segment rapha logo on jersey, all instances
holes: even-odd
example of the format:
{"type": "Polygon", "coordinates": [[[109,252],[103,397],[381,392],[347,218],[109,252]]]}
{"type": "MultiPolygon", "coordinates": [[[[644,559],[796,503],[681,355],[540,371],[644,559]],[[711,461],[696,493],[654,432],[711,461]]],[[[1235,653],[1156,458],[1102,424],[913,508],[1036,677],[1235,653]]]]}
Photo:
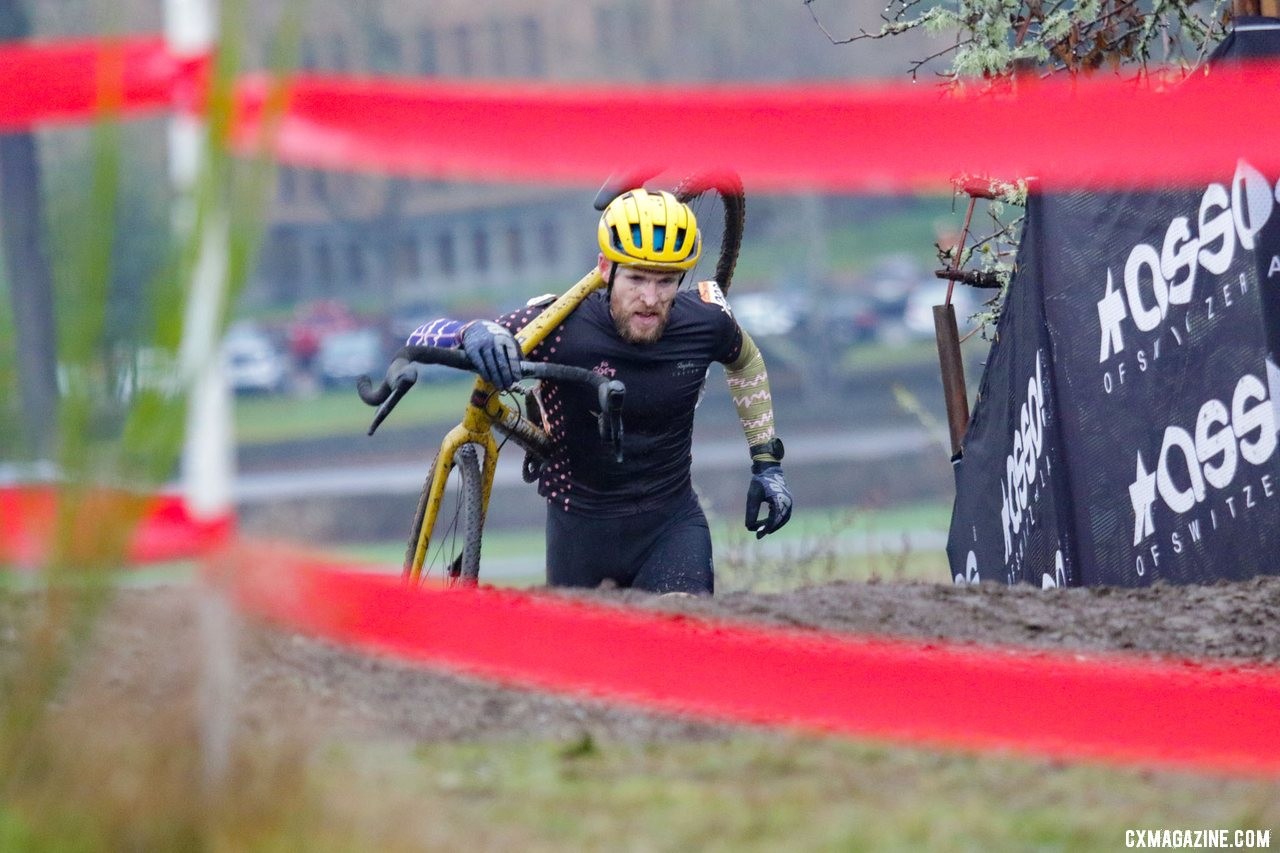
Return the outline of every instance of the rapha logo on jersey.
{"type": "Polygon", "coordinates": [[[1043,379],[1043,350],[1037,352],[1035,374],[1028,379],[1026,395],[1018,413],[1018,430],[1013,434],[1012,447],[1006,459],[1005,472],[1001,480],[1001,527],[1003,534],[1005,565],[1019,561],[1026,544],[1030,529],[1035,523],[1035,504],[1039,501],[1040,491],[1051,471],[1050,457],[1044,453],[1047,412],[1043,379]]]}
{"type": "Polygon", "coordinates": [[[1159,567],[1162,555],[1161,544],[1166,541],[1172,554],[1179,555],[1208,535],[1250,514],[1259,504],[1274,497],[1279,487],[1270,474],[1256,471],[1273,457],[1277,446],[1277,419],[1273,401],[1276,391],[1275,379],[1270,384],[1248,372],[1237,381],[1229,404],[1213,398],[1200,405],[1193,433],[1176,423],[1166,427],[1153,465],[1140,449],[1136,454],[1136,472],[1128,491],[1134,515],[1133,546],[1144,546],[1134,560],[1138,576],[1145,575],[1149,565],[1159,567]],[[1158,530],[1154,509],[1161,504],[1179,518],[1174,526],[1158,530]]]}
{"type": "Polygon", "coordinates": [[[675,376],[687,376],[693,374],[700,374],[705,372],[705,368],[702,362],[695,360],[682,360],[675,363],[673,374],[675,376]]]}
{"type": "Polygon", "coordinates": [[[616,376],[616,369],[611,366],[606,359],[599,364],[592,368],[592,372],[598,375],[612,378],[616,376]]]}
{"type": "Polygon", "coordinates": [[[727,314],[732,316],[732,311],[718,283],[712,280],[698,282],[698,290],[701,298],[704,302],[717,305],[727,314]]]}
{"type": "MultiPolygon", "coordinates": [[[[1229,272],[1238,248],[1253,252],[1257,247],[1256,236],[1272,215],[1280,194],[1280,183],[1273,187],[1266,176],[1242,159],[1229,186],[1213,182],[1203,192],[1195,222],[1186,215],[1170,220],[1160,246],[1139,242],[1130,250],[1119,282],[1112,268],[1106,270],[1105,287],[1097,306],[1100,333],[1099,364],[1104,365],[1103,390],[1110,395],[1136,373],[1144,373],[1163,353],[1180,346],[1197,331],[1217,324],[1222,317],[1236,309],[1251,291],[1251,272],[1240,272],[1237,276],[1196,282],[1201,271],[1216,278],[1229,272]]],[[[1280,276],[1280,257],[1272,258],[1271,268],[1280,276]]]]}

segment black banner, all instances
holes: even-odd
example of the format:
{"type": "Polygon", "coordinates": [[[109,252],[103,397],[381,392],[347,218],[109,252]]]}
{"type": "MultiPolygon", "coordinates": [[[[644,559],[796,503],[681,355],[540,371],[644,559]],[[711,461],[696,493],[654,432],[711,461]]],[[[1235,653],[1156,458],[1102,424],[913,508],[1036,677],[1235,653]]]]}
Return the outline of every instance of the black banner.
{"type": "Polygon", "coordinates": [[[1058,397],[1072,512],[1058,521],[1074,527],[1082,583],[1135,586],[1161,579],[1182,582],[1248,577],[1271,570],[1280,542],[1280,456],[1277,452],[1275,396],[1269,382],[1268,337],[1262,295],[1268,279],[1259,273],[1280,250],[1277,244],[1263,245],[1276,212],[1276,181],[1242,161],[1225,166],[1222,179],[1199,188],[1160,194],[1067,195],[1044,198],[1042,251],[1044,308],[1055,361],[1053,381],[1058,397]]]}
{"type": "MultiPolygon", "coordinates": [[[[1263,174],[1244,158],[1223,165],[1221,177],[1207,185],[1158,193],[1085,193],[1032,196],[1017,265],[957,468],[957,494],[947,549],[956,582],[999,579],[1007,583],[1143,585],[1157,581],[1206,582],[1280,572],[1280,456],[1276,432],[1280,424],[1280,176],[1263,174]]],[[[1244,18],[1215,54],[1215,62],[1280,53],[1280,21],[1244,18]]]]}
{"type": "Polygon", "coordinates": [[[1076,583],[1071,518],[1055,387],[1052,342],[1047,329],[1042,288],[1044,247],[1043,200],[1034,196],[1029,202],[1017,263],[1018,275],[1009,290],[965,438],[963,457],[956,464],[957,494],[948,544],[949,560],[956,583],[999,580],[1007,583],[1028,582],[1047,587],[1076,583]]]}
{"type": "Polygon", "coordinates": [[[1280,571],[1280,455],[1277,450],[1280,332],[1280,182],[1241,159],[1206,186],[1164,193],[1062,194],[1031,198],[1017,267],[957,468],[957,495],[948,552],[956,580],[999,578],[1008,583],[1145,585],[1156,580],[1200,582],[1280,571]]]}

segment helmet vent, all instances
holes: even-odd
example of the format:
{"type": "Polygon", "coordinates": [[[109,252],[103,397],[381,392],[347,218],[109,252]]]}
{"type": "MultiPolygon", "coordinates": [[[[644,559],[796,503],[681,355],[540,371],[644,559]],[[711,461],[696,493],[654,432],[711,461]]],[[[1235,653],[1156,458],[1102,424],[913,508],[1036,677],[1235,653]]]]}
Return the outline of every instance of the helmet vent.
{"type": "Polygon", "coordinates": [[[653,243],[655,251],[662,252],[665,248],[665,238],[666,226],[656,224],[653,228],[653,243]]]}

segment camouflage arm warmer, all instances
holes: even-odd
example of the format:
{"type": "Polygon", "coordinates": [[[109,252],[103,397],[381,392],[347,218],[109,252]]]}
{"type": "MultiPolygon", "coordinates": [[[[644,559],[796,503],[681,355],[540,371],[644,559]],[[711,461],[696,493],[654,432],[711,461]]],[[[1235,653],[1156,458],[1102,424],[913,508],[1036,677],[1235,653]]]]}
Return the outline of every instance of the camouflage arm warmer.
{"type": "Polygon", "coordinates": [[[743,330],[741,351],[737,359],[726,366],[727,380],[749,447],[754,447],[767,443],[775,437],[773,409],[767,372],[763,356],[748,334],[743,330]]]}

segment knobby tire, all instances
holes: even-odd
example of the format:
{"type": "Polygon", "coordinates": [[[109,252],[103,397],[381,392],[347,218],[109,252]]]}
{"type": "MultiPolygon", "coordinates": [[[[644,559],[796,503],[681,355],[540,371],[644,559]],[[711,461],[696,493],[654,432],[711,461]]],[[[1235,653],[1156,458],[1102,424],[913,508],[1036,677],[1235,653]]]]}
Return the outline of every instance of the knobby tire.
{"type": "MultiPolygon", "coordinates": [[[[421,577],[425,577],[436,561],[431,553],[442,554],[446,580],[451,584],[474,585],[478,579],[483,523],[483,510],[480,466],[475,444],[464,444],[455,455],[455,469],[460,476],[455,479],[450,475],[441,505],[441,513],[437,518],[432,542],[424,559],[421,577]],[[442,524],[450,499],[451,490],[456,527],[442,524]],[[459,540],[462,547],[455,548],[459,540]]],[[[437,455],[427,473],[414,516],[404,562],[404,577],[409,578],[424,519],[431,486],[437,465],[441,464],[441,457],[437,455]]]]}
{"type": "Polygon", "coordinates": [[[709,191],[719,196],[723,211],[723,232],[714,277],[722,292],[727,293],[730,287],[741,247],[745,225],[745,196],[741,181],[736,174],[725,172],[692,174],[678,184],[674,193],[680,201],[690,204],[709,191]]]}

